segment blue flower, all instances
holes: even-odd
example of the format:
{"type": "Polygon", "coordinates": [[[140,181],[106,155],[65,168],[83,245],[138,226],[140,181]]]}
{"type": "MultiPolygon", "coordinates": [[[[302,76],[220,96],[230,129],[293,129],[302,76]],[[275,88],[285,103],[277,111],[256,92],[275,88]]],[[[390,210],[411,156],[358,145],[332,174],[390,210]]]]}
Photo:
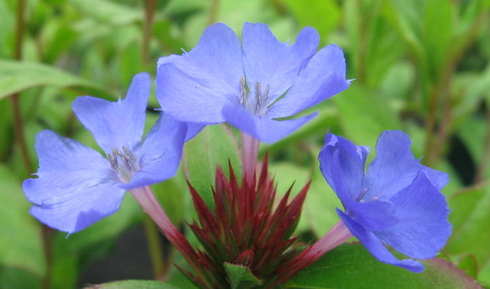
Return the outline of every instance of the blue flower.
{"type": "Polygon", "coordinates": [[[70,233],[79,231],[118,210],[125,191],[163,181],[174,176],[180,161],[183,143],[186,136],[186,125],[166,115],[161,116],[149,132],[144,142],[141,142],[145,123],[145,114],[147,99],[150,93],[151,83],[149,75],[144,73],[135,76],[125,99],[113,102],[88,96],[77,98],[73,104],[73,110],[83,125],[88,129],[107,156],[106,158],[96,151],[83,145],[75,140],[62,137],[49,130],[41,131],[36,137],[36,149],[39,159],[39,169],[36,177],[23,182],[23,189],[28,200],[34,204],[29,211],[32,215],[48,226],[70,233]]]}
{"type": "Polygon", "coordinates": [[[316,52],[320,40],[316,30],[310,27],[304,28],[297,37],[296,42],[292,45],[278,41],[265,24],[244,23],[241,41],[230,28],[223,24],[218,23],[207,28],[196,47],[189,52],[182,55],[173,55],[159,59],[156,83],[157,87],[156,94],[164,111],[182,121],[209,124],[227,122],[259,140],[268,143],[273,143],[285,137],[314,117],[315,113],[295,119],[278,120],[292,116],[346,89],[350,83],[345,78],[345,62],[342,50],[334,45],[329,45],[316,52]]]}
{"type": "Polygon", "coordinates": [[[376,259],[382,262],[399,266],[414,272],[421,272],[424,268],[420,262],[410,259],[398,260],[382,243],[388,245],[411,258],[424,259],[433,257],[445,244],[451,233],[451,225],[448,221],[449,210],[445,197],[439,190],[449,181],[447,174],[423,166],[413,156],[410,150],[411,141],[407,135],[400,131],[384,131],[379,138],[376,147],[376,157],[365,172],[365,162],[370,148],[356,145],[346,139],[327,133],[325,140],[325,145],[319,155],[320,167],[324,176],[343,204],[345,212],[337,209],[338,215],[353,235],[357,237],[376,259]]]}

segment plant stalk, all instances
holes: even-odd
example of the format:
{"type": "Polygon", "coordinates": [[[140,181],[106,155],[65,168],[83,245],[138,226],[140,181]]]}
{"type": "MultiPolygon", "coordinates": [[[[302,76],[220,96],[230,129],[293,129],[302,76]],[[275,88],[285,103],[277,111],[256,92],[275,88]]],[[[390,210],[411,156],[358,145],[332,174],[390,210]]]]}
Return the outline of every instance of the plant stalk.
{"type": "Polygon", "coordinates": [[[253,181],[257,164],[258,153],[260,141],[251,136],[244,132],[242,132],[242,157],[243,175],[245,176],[245,180],[250,183],[253,181]]]}

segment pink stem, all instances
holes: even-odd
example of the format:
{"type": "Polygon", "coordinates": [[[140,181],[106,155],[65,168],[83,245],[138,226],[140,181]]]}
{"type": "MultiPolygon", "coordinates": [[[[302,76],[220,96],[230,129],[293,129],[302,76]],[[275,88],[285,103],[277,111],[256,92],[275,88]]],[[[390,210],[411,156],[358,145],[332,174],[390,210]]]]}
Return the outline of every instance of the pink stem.
{"type": "Polygon", "coordinates": [[[305,254],[301,257],[307,258],[311,258],[315,259],[315,261],[325,254],[325,253],[342,244],[352,237],[354,236],[340,219],[329,231],[328,233],[315,243],[304,251],[305,254]]]}
{"type": "Polygon", "coordinates": [[[250,183],[253,181],[257,163],[259,144],[260,146],[260,141],[251,136],[246,133],[242,132],[242,157],[243,173],[247,181],[250,183]]]}
{"type": "Polygon", "coordinates": [[[156,199],[149,185],[144,187],[137,188],[130,190],[131,193],[141,206],[144,210],[153,220],[163,232],[166,235],[170,237],[174,237],[180,234],[180,231],[175,227],[166,214],[163,210],[159,203],[156,199]]]}
{"type": "Polygon", "coordinates": [[[285,263],[281,270],[284,272],[284,276],[276,281],[280,283],[287,281],[300,271],[314,263],[319,259],[327,252],[345,242],[353,236],[343,222],[340,219],[330,230],[328,233],[315,243],[285,263]]]}
{"type": "Polygon", "coordinates": [[[200,276],[204,276],[204,274],[199,257],[193,249],[183,234],[174,226],[156,199],[150,187],[148,186],[142,187],[130,190],[131,193],[142,207],[147,214],[149,215],[158,226],[169,241],[179,250],[190,265],[200,276]]]}

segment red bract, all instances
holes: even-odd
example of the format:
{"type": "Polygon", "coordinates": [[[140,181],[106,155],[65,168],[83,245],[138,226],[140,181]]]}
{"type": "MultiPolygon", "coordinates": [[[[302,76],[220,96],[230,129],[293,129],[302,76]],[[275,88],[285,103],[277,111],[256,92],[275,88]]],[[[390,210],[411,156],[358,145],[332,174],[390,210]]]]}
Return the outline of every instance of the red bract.
{"type": "Polygon", "coordinates": [[[268,161],[266,156],[259,177],[254,179],[250,182],[243,178],[240,185],[231,166],[229,181],[225,176],[221,168],[217,168],[215,189],[213,191],[215,206],[214,210],[210,209],[193,187],[189,185],[198,218],[190,227],[202,245],[202,249],[196,250],[191,248],[186,241],[179,238],[178,242],[186,244],[176,244],[196,273],[181,270],[200,287],[213,289],[230,288],[224,265],[225,263],[246,266],[262,283],[261,288],[272,288],[276,285],[286,281],[291,277],[291,271],[282,267],[300,252],[300,245],[292,234],[298,222],[306,194],[309,187],[309,183],[289,202],[291,187],[275,206],[276,192],[276,187],[268,172],[268,161]]]}

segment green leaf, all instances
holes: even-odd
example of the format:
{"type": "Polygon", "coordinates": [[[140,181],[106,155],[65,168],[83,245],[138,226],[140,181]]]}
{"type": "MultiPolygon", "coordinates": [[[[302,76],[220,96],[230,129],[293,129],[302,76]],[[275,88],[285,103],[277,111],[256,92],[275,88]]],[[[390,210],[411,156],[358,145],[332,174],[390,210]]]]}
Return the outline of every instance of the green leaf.
{"type": "Polygon", "coordinates": [[[3,27],[0,30],[0,57],[6,57],[12,55],[13,45],[10,44],[9,39],[11,34],[13,34],[15,23],[15,14],[11,8],[6,1],[0,1],[0,27],[3,27]]]}
{"type": "Polygon", "coordinates": [[[89,81],[79,78],[59,69],[38,63],[28,62],[20,62],[0,59],[0,100],[12,94],[20,92],[30,88],[44,86],[52,86],[62,88],[73,88],[85,93],[109,99],[114,99],[114,97],[97,85],[89,81]]]}
{"type": "Polygon", "coordinates": [[[0,185],[2,189],[0,193],[0,218],[1,222],[0,229],[0,266],[11,267],[23,270],[37,276],[43,276],[45,272],[45,267],[43,249],[41,238],[40,226],[28,212],[30,205],[22,192],[20,183],[12,173],[10,169],[4,166],[0,166],[0,185]]]}
{"type": "Polygon", "coordinates": [[[343,96],[335,97],[334,100],[339,110],[340,125],[344,128],[347,137],[359,145],[366,145],[373,146],[382,131],[393,129],[400,129],[401,125],[393,108],[389,104],[386,99],[375,93],[361,86],[354,83],[351,87],[342,93],[343,96]]]}
{"type": "Polygon", "coordinates": [[[228,279],[232,289],[245,289],[254,288],[254,287],[262,284],[262,281],[253,274],[248,267],[240,265],[225,263],[224,266],[228,279]]]}
{"type": "Polygon", "coordinates": [[[449,262],[439,258],[435,258],[422,261],[425,266],[425,271],[421,273],[413,273],[399,267],[379,262],[360,244],[344,244],[329,252],[318,261],[298,274],[298,275],[288,282],[287,288],[311,288],[320,289],[324,288],[355,289],[381,289],[385,288],[410,289],[431,289],[435,288],[454,289],[462,289],[481,288],[478,284],[449,262]]]}
{"type": "Polygon", "coordinates": [[[392,8],[392,13],[388,14],[390,19],[394,25],[399,31],[402,36],[418,58],[422,58],[423,51],[422,28],[420,19],[422,18],[422,9],[424,1],[422,0],[407,1],[401,0],[391,0],[392,8]]]}
{"type": "Polygon", "coordinates": [[[144,13],[139,9],[119,4],[112,1],[100,0],[72,0],[73,4],[77,6],[80,10],[88,16],[90,16],[97,20],[101,22],[106,23],[113,25],[122,25],[142,20],[144,13]]]}
{"type": "Polygon", "coordinates": [[[0,288],[17,289],[23,289],[27,288],[32,289],[41,289],[41,277],[33,275],[26,271],[13,268],[2,268],[0,265],[0,288]]]}
{"type": "Polygon", "coordinates": [[[422,32],[423,30],[424,55],[426,63],[428,63],[430,67],[429,73],[437,77],[439,76],[443,69],[447,69],[444,61],[447,61],[449,48],[452,46],[450,42],[453,32],[453,17],[454,19],[453,5],[451,1],[443,0],[429,0],[431,1],[425,1],[422,32]]]}
{"type": "Polygon", "coordinates": [[[284,3],[296,18],[300,27],[309,26],[315,27],[318,31],[321,37],[324,37],[332,31],[340,22],[340,10],[336,1],[328,0],[323,1],[311,0],[295,1],[297,0],[285,0],[284,3]]]}
{"type": "Polygon", "coordinates": [[[488,248],[488,240],[490,240],[490,210],[487,208],[490,203],[490,190],[487,185],[486,187],[477,188],[470,190],[460,192],[451,196],[448,201],[452,211],[450,215],[450,221],[453,225],[453,233],[446,247],[448,253],[454,255],[473,255],[481,265],[478,279],[485,283],[490,283],[490,251],[488,248]]]}
{"type": "Polygon", "coordinates": [[[67,51],[76,39],[78,34],[73,30],[70,20],[66,19],[60,19],[54,18],[53,21],[46,22],[42,27],[41,38],[40,40],[44,47],[43,49],[45,53],[43,56],[43,61],[49,63],[55,63],[60,56],[67,51]]]}
{"type": "Polygon", "coordinates": [[[377,87],[386,72],[401,55],[401,53],[405,50],[405,46],[399,45],[401,38],[393,29],[392,25],[384,16],[385,12],[384,1],[377,0],[365,1],[359,1],[351,0],[345,2],[345,22],[350,44],[348,48],[349,54],[353,56],[349,64],[353,69],[352,77],[356,78],[356,81],[373,88],[377,87]]]}
{"type": "Polygon", "coordinates": [[[303,211],[301,217],[309,226],[314,233],[319,238],[321,237],[340,220],[336,212],[335,208],[342,208],[342,205],[338,197],[329,185],[322,174],[319,168],[313,172],[312,182],[305,201],[303,211]]]}
{"type": "Polygon", "coordinates": [[[468,255],[461,257],[458,263],[458,268],[459,268],[464,271],[471,277],[476,279],[478,274],[478,262],[474,256],[472,255],[468,255]]]}
{"type": "Polygon", "coordinates": [[[54,288],[72,288],[76,284],[78,276],[81,272],[81,269],[89,264],[93,261],[108,255],[112,250],[119,236],[131,226],[135,224],[136,218],[143,211],[132,195],[127,193],[124,198],[120,208],[116,213],[101,220],[81,231],[73,234],[67,237],[66,233],[58,232],[54,237],[53,247],[55,251],[52,262],[53,277],[52,281],[54,288]]]}
{"type": "Polygon", "coordinates": [[[212,199],[212,188],[215,182],[215,175],[217,167],[220,166],[227,175],[228,173],[228,162],[230,161],[237,176],[241,176],[241,170],[236,140],[227,127],[223,125],[212,125],[205,128],[193,139],[186,144],[183,156],[183,164],[188,179],[190,183],[203,198],[209,206],[214,207],[212,199]]]}
{"type": "Polygon", "coordinates": [[[86,289],[178,289],[178,287],[165,283],[157,281],[145,280],[125,280],[123,281],[118,281],[107,283],[99,284],[84,288],[86,289]]]}

